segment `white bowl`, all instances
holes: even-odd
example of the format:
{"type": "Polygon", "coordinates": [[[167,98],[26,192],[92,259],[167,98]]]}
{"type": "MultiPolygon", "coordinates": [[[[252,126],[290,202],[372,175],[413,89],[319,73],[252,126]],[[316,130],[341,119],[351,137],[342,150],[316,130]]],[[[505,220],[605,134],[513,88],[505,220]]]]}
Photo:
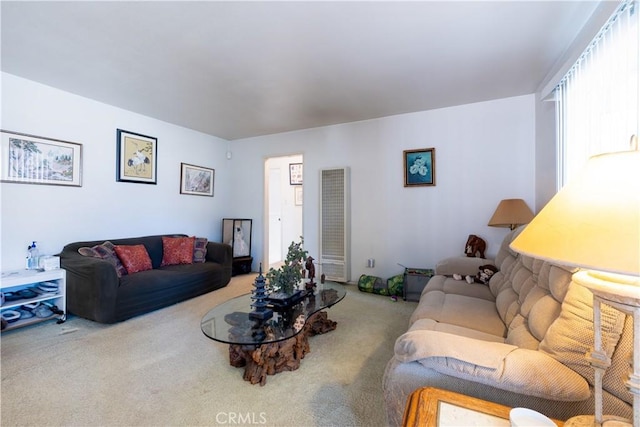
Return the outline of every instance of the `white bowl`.
{"type": "Polygon", "coordinates": [[[540,413],[530,409],[524,408],[513,408],[510,412],[510,421],[511,427],[557,427],[555,423],[551,419],[540,413]]]}

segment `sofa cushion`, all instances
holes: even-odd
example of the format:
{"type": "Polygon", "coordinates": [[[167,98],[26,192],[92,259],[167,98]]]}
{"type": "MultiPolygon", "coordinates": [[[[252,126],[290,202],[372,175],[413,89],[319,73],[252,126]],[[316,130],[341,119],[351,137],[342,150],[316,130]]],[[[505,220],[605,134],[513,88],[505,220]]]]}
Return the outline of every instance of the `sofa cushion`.
{"type": "Polygon", "coordinates": [[[90,247],[82,247],[77,250],[82,256],[90,256],[103,259],[113,265],[116,271],[117,276],[120,277],[127,274],[127,270],[123,265],[115,252],[113,243],[109,241],[105,241],[104,243],[90,247]]]}
{"type": "Polygon", "coordinates": [[[151,270],[152,266],[151,260],[144,245],[140,244],[141,245],[115,245],[114,249],[120,260],[126,269],[128,274],[131,274],[142,271],[151,270]]]}
{"type": "Polygon", "coordinates": [[[514,319],[517,315],[519,311],[518,295],[513,288],[509,287],[503,290],[497,295],[495,303],[497,312],[498,312],[500,317],[506,325],[511,325],[514,319]]]}
{"type": "MultiPolygon", "coordinates": [[[[593,309],[593,296],[588,289],[572,281],[562,304],[561,312],[559,316],[550,327],[540,345],[539,349],[582,375],[590,384],[594,384],[594,371],[584,355],[593,348],[594,338],[593,309]]],[[[624,314],[607,305],[601,304],[601,319],[602,341],[605,352],[610,358],[620,338],[625,319],[624,314]]]]}
{"type": "Polygon", "coordinates": [[[450,294],[446,294],[441,291],[432,291],[422,295],[417,307],[410,318],[410,324],[419,319],[430,319],[440,322],[472,329],[498,336],[506,336],[506,328],[499,316],[496,310],[494,302],[462,295],[450,294]]]}
{"type": "Polygon", "coordinates": [[[501,240],[500,246],[495,258],[495,265],[502,270],[505,262],[509,263],[511,259],[512,260],[520,255],[509,247],[511,243],[521,232],[525,227],[525,225],[518,227],[508,233],[502,241],[501,240]]]}
{"type": "Polygon", "coordinates": [[[545,262],[534,272],[537,276],[537,288],[536,293],[532,292],[528,298],[537,298],[528,310],[527,317],[528,321],[527,326],[533,337],[539,342],[544,338],[552,323],[557,319],[561,312],[561,304],[571,283],[572,269],[567,269],[545,262]]]}
{"type": "Polygon", "coordinates": [[[538,300],[529,312],[527,325],[529,330],[533,337],[537,340],[538,344],[543,339],[552,323],[559,315],[561,311],[561,303],[555,300],[551,295],[547,294],[538,300]]]}
{"type": "Polygon", "coordinates": [[[162,236],[163,248],[163,256],[161,266],[184,264],[193,264],[195,237],[170,237],[162,236]]]}
{"type": "Polygon", "coordinates": [[[483,332],[472,329],[450,324],[437,322],[431,319],[419,319],[410,326],[409,331],[422,330],[437,331],[480,340],[504,343],[504,337],[483,332]]]}
{"type": "Polygon", "coordinates": [[[545,336],[550,326],[559,315],[561,311],[561,302],[570,284],[573,270],[556,266],[544,261],[526,256],[519,256],[507,267],[508,277],[503,280],[511,286],[502,286],[496,298],[496,305],[502,319],[508,326],[508,332],[506,342],[525,349],[537,350],[540,342],[545,336]]]}
{"type": "Polygon", "coordinates": [[[463,280],[456,280],[451,277],[441,275],[437,275],[431,278],[423,290],[422,294],[432,291],[441,291],[447,294],[453,294],[464,295],[485,300],[492,301],[495,299],[489,288],[485,285],[474,283],[470,284],[463,280]]]}
{"type": "Polygon", "coordinates": [[[196,237],[194,238],[193,259],[193,263],[204,263],[206,259],[208,238],[196,237]]]}
{"type": "Polygon", "coordinates": [[[488,264],[494,264],[493,260],[489,259],[473,257],[451,257],[441,260],[436,264],[435,271],[437,275],[453,276],[455,274],[459,274],[463,276],[470,275],[475,276],[478,272],[480,266],[488,264]]]}
{"type": "Polygon", "coordinates": [[[509,233],[502,242],[495,259],[495,264],[499,271],[491,277],[489,284],[492,293],[497,297],[501,291],[508,289],[512,289],[511,281],[510,280],[512,271],[515,267],[517,259],[517,254],[510,249],[509,246],[510,242],[522,231],[522,226],[509,233]]]}
{"type": "Polygon", "coordinates": [[[505,320],[509,327],[506,342],[522,348],[537,350],[541,338],[536,338],[530,329],[529,318],[532,310],[549,292],[544,285],[540,286],[537,281],[542,262],[529,257],[521,256],[517,260],[511,272],[510,279],[513,286],[511,290],[502,290],[498,297],[507,294],[511,298],[517,293],[517,299],[513,301],[509,311],[509,315],[505,320]]]}

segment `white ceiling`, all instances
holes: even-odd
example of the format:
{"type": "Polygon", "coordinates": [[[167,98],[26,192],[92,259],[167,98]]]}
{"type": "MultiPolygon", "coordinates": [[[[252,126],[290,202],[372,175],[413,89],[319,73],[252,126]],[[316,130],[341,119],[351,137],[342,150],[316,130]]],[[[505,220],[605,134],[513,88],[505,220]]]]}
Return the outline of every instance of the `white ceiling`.
{"type": "Polygon", "coordinates": [[[317,2],[21,2],[1,1],[2,71],[13,74],[89,98],[229,140],[373,118],[533,93],[561,56],[599,3],[588,1],[509,1],[317,2]]]}

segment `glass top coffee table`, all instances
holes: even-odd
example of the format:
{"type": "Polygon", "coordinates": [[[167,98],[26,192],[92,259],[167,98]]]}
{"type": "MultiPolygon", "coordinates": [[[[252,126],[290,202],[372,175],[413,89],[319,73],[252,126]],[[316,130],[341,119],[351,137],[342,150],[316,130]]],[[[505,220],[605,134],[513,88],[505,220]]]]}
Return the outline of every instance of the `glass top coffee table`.
{"type": "Polygon", "coordinates": [[[281,307],[275,304],[268,307],[274,312],[271,318],[264,320],[252,319],[249,314],[252,310],[252,294],[245,294],[225,302],[211,309],[201,320],[201,331],[209,338],[229,345],[230,365],[237,367],[245,367],[244,379],[253,383],[265,384],[267,375],[298,368],[300,361],[309,350],[308,337],[330,331],[336,328],[336,322],[329,320],[324,310],[336,304],[344,298],[346,294],[344,286],[333,282],[317,283],[317,288],[296,303],[286,307],[281,307]]]}

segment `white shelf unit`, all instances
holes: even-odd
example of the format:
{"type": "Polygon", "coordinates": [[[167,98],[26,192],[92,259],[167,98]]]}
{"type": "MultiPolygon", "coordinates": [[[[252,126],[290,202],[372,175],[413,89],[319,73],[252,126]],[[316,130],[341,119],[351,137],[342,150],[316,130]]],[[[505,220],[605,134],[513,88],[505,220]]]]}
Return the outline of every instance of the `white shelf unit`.
{"type": "Polygon", "coordinates": [[[35,291],[37,295],[33,297],[20,299],[9,301],[5,300],[0,309],[3,313],[6,310],[15,310],[26,304],[39,303],[57,308],[58,313],[52,315],[47,317],[40,317],[34,316],[29,318],[21,319],[9,323],[2,332],[44,321],[52,319],[58,319],[58,323],[63,323],[66,319],[66,271],[63,269],[57,269],[48,271],[34,270],[18,270],[2,272],[0,279],[0,291],[5,294],[9,292],[18,292],[26,289],[35,291]],[[43,292],[37,287],[47,282],[55,283],[59,289],[55,292],[43,292]]]}

